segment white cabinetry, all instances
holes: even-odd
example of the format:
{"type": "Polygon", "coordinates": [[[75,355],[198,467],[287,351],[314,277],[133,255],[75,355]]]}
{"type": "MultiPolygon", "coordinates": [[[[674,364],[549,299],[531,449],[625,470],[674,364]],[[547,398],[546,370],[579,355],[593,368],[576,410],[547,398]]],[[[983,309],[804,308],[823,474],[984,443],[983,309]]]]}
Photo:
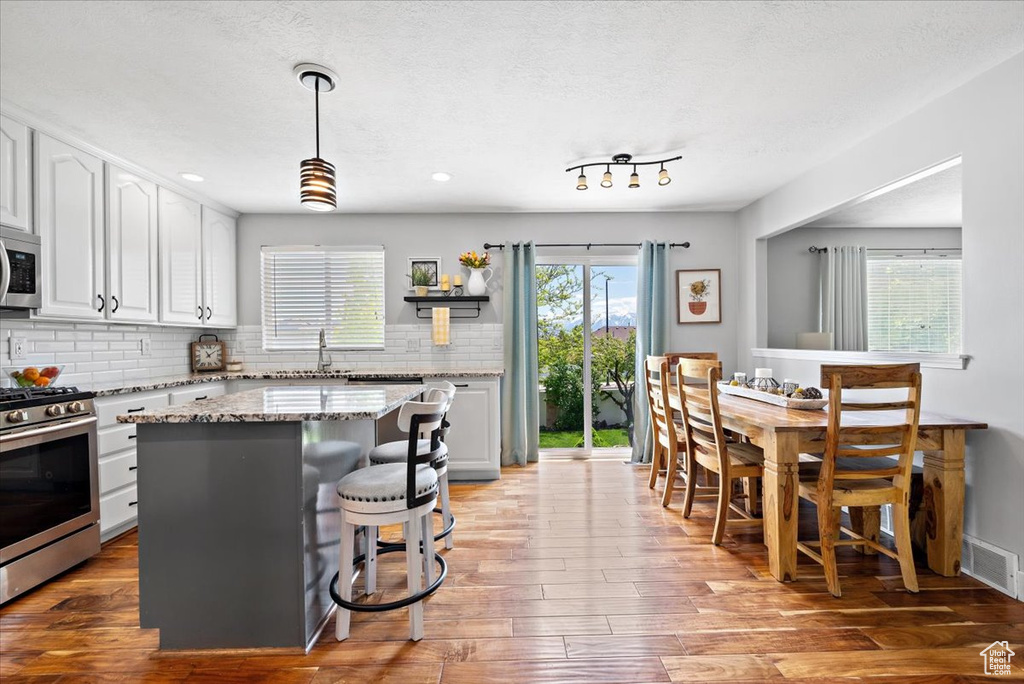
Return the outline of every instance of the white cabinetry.
{"type": "MultiPolygon", "coordinates": [[[[449,450],[449,477],[453,480],[491,480],[500,478],[500,437],[499,382],[497,378],[475,379],[452,377],[447,379],[457,387],[455,398],[446,418],[452,426],[445,440],[449,450]]],[[[426,379],[425,384],[430,385],[432,380],[426,379]]]]}
{"type": "Polygon", "coordinates": [[[0,224],[32,233],[31,212],[30,165],[30,135],[28,127],[5,116],[0,116],[0,224]]]}
{"type": "Polygon", "coordinates": [[[108,164],[106,168],[107,194],[107,297],[109,306],[105,308],[109,320],[122,322],[156,322],[158,315],[158,228],[157,189],[156,185],[118,167],[108,164]]]}
{"type": "Polygon", "coordinates": [[[170,391],[170,405],[179,405],[194,401],[198,401],[210,398],[225,395],[227,388],[225,382],[219,382],[215,383],[205,383],[198,386],[189,386],[170,391]]]}
{"type": "Polygon", "coordinates": [[[154,391],[107,397],[100,397],[95,400],[97,415],[97,436],[99,463],[100,516],[101,538],[106,540],[131,528],[137,519],[136,458],[135,439],[137,425],[116,423],[116,416],[164,407],[169,403],[168,391],[154,391]]]}
{"type": "Polygon", "coordinates": [[[203,289],[204,322],[207,326],[218,327],[233,327],[237,324],[236,285],[236,223],[235,219],[204,206],[202,210],[203,289]]]}
{"type": "Polygon", "coordinates": [[[35,143],[35,176],[37,224],[41,242],[43,278],[41,316],[93,319],[102,319],[109,304],[104,296],[103,163],[97,158],[78,149],[37,132],[35,143]]]}
{"type": "Polygon", "coordinates": [[[202,225],[199,203],[160,187],[158,192],[160,249],[160,322],[194,325],[201,325],[205,316],[202,306],[202,225]]]}

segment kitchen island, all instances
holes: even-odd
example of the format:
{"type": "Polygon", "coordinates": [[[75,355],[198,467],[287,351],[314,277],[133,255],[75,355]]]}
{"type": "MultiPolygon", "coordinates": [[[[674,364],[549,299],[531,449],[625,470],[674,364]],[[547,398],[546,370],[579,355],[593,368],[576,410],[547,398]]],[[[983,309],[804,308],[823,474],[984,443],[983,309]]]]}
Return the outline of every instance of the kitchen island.
{"type": "Polygon", "coordinates": [[[375,421],[423,392],[423,385],[390,385],[266,387],[117,417],[118,422],[137,424],[139,519],[140,626],[159,629],[161,649],[284,647],[309,649],[334,610],[327,586],[336,571],[340,524],[335,485],[345,474],[364,465],[375,442],[375,421]]]}

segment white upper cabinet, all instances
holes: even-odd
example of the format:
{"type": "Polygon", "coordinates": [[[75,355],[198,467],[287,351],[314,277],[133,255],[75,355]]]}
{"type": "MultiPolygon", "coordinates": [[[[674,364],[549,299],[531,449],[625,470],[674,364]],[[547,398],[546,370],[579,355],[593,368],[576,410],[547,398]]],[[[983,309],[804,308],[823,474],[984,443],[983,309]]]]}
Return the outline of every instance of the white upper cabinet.
{"type": "Polygon", "coordinates": [[[108,306],[106,310],[109,320],[123,322],[156,322],[158,317],[158,214],[156,185],[109,163],[106,167],[107,195],[107,244],[108,306]]]}
{"type": "Polygon", "coordinates": [[[235,219],[204,206],[202,212],[203,266],[204,270],[203,287],[205,324],[212,327],[233,327],[237,324],[236,285],[236,223],[235,219]]]}
{"type": "Polygon", "coordinates": [[[28,127],[4,116],[0,116],[0,224],[32,233],[31,214],[30,167],[29,141],[30,136],[28,127]]]}
{"type": "Polygon", "coordinates": [[[43,282],[41,316],[102,319],[109,304],[105,298],[103,196],[103,164],[100,159],[38,132],[35,141],[35,173],[37,226],[41,241],[43,282]]]}
{"type": "Polygon", "coordinates": [[[166,323],[201,325],[205,317],[202,298],[202,223],[199,203],[162,188],[158,189],[160,264],[160,321],[166,323]]]}

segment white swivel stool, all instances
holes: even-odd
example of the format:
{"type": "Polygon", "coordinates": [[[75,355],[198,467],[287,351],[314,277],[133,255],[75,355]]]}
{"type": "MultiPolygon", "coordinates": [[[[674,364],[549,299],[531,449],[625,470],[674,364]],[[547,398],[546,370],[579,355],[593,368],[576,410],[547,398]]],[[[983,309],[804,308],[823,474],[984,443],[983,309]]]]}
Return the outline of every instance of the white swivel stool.
{"type": "Polygon", "coordinates": [[[348,638],[351,612],[379,612],[410,607],[410,639],[417,641],[423,638],[423,599],[439,589],[448,572],[444,558],[434,552],[433,513],[438,498],[438,479],[436,470],[429,464],[442,453],[441,432],[446,402],[443,398],[433,402],[406,402],[399,411],[399,428],[409,433],[405,462],[370,466],[351,473],[340,480],[337,486],[341,512],[341,533],[339,571],[330,584],[331,597],[339,607],[336,619],[336,638],[340,641],[348,638]],[[365,594],[372,594],[376,588],[376,559],[378,554],[402,550],[407,552],[408,597],[388,603],[360,604],[351,602],[354,564],[365,561],[365,594]],[[378,526],[402,523],[406,540],[422,540],[418,543],[377,550],[378,526]],[[356,527],[366,525],[366,544],[364,554],[354,557],[356,527]],[[420,437],[429,434],[426,450],[419,447],[420,437]],[[421,572],[426,574],[426,589],[421,589],[421,572]],[[433,559],[441,569],[435,579],[433,559]]]}
{"type": "MultiPolygon", "coordinates": [[[[448,447],[442,441],[441,448],[442,454],[431,462],[438,476],[441,507],[440,511],[442,518],[442,531],[435,536],[435,541],[439,541],[443,538],[446,549],[452,549],[454,545],[453,532],[456,522],[451,510],[448,479],[448,447]]],[[[408,443],[404,440],[382,443],[370,451],[369,458],[371,465],[402,463],[406,461],[408,453],[408,443]]],[[[448,381],[444,381],[438,385],[429,389],[427,395],[427,401],[445,400],[444,414],[447,414],[455,398],[456,387],[448,381]]],[[[421,435],[418,445],[419,450],[424,451],[429,449],[431,443],[421,435]]],[[[450,426],[445,417],[442,427],[442,440],[448,432],[450,426]]],[[[390,548],[397,545],[380,542],[381,548],[390,548]]]]}

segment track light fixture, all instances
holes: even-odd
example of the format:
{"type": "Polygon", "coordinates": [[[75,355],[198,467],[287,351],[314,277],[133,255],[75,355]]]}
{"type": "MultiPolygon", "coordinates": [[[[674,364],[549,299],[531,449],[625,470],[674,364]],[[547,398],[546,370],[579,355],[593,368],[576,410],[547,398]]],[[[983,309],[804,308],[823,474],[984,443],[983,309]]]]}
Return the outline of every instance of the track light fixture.
{"type": "Polygon", "coordinates": [[[566,172],[579,171],[577,182],[577,190],[587,190],[585,171],[587,167],[604,165],[606,169],[599,184],[605,188],[610,188],[613,184],[612,173],[610,169],[611,165],[633,166],[628,188],[640,188],[639,177],[637,166],[660,165],[660,170],[658,174],[658,184],[662,186],[669,184],[671,179],[665,164],[683,158],[680,156],[659,160],[635,162],[631,154],[617,154],[612,157],[612,162],[598,162],[579,165],[565,169],[566,172]]]}
{"type": "Polygon", "coordinates": [[[315,125],[316,153],[313,158],[303,160],[300,164],[300,200],[303,206],[315,211],[330,211],[336,209],[336,182],[334,165],[320,157],[319,124],[319,96],[321,92],[329,92],[335,88],[337,81],[336,75],[324,67],[313,64],[299,64],[293,71],[300,83],[315,93],[315,125]]]}

